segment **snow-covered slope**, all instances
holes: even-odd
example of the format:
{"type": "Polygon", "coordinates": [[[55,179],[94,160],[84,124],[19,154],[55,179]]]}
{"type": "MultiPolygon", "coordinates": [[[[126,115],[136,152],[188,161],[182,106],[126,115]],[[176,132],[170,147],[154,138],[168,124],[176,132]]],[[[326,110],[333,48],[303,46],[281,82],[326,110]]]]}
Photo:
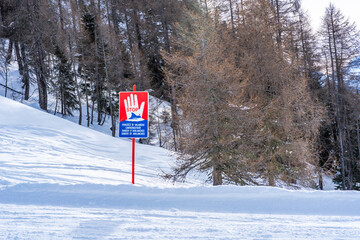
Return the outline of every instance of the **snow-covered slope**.
{"type": "Polygon", "coordinates": [[[352,191],[297,191],[266,187],[248,187],[228,186],[214,187],[203,184],[204,180],[201,176],[191,176],[187,183],[172,184],[160,178],[161,170],[168,171],[174,160],[169,151],[161,148],[140,144],[136,144],[136,185],[131,185],[131,142],[106,135],[0,96],[0,239],[255,239],[356,239],[360,234],[360,193],[352,191]]]}
{"type": "MultiPolygon", "coordinates": [[[[0,156],[0,185],[12,185],[22,183],[54,183],[63,185],[70,184],[108,184],[112,185],[127,184],[131,183],[131,142],[127,140],[117,139],[76,124],[5,98],[0,97],[0,141],[1,147],[0,156]]],[[[169,152],[161,148],[137,144],[136,149],[136,168],[137,174],[136,179],[137,185],[154,186],[168,185],[158,176],[160,167],[167,169],[172,161],[169,152]]]]}

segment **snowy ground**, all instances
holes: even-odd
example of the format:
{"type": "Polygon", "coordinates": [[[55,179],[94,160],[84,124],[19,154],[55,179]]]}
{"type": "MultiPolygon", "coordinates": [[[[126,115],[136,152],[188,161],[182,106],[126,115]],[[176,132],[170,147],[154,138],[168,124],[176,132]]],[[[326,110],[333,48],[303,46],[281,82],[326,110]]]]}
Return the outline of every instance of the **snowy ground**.
{"type": "Polygon", "coordinates": [[[160,176],[162,170],[168,171],[174,160],[170,152],[158,147],[136,144],[136,185],[131,185],[131,142],[127,140],[115,139],[109,136],[81,126],[13,101],[0,96],[0,239],[37,239],[41,240],[54,239],[360,239],[360,192],[292,190],[266,187],[246,187],[228,186],[214,187],[204,184],[204,176],[191,176],[187,183],[175,184],[164,182],[160,176]]]}
{"type": "Polygon", "coordinates": [[[7,239],[126,239],[312,239],[358,239],[360,235],[360,217],[348,217],[304,215],[243,214],[236,213],[230,214],[207,212],[190,212],[174,210],[167,211],[145,210],[127,210],[96,208],[77,208],[37,206],[0,205],[0,239],[7,239]]]}

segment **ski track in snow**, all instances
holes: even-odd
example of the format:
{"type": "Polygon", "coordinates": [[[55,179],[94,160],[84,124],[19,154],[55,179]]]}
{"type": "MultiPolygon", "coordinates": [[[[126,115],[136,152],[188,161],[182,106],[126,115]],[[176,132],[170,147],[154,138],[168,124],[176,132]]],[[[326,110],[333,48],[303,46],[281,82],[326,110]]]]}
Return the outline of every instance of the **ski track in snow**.
{"type": "Polygon", "coordinates": [[[175,209],[169,211],[121,210],[115,209],[48,207],[9,205],[0,204],[0,239],[36,239],[40,240],[53,239],[155,239],[313,239],[323,240],[338,239],[357,239],[360,234],[360,217],[312,216],[249,214],[230,214],[206,212],[206,213],[180,211],[175,209]]]}
{"type": "Polygon", "coordinates": [[[161,170],[168,171],[174,162],[174,157],[164,149],[146,145],[136,144],[136,186],[131,185],[131,141],[114,138],[4,98],[0,98],[0,239],[35,239],[39,240],[56,239],[299,239],[360,239],[360,193],[353,191],[326,191],[290,190],[266,187],[246,187],[228,186],[214,187],[204,184],[204,176],[192,176],[187,183],[172,184],[160,178],[161,170]]]}

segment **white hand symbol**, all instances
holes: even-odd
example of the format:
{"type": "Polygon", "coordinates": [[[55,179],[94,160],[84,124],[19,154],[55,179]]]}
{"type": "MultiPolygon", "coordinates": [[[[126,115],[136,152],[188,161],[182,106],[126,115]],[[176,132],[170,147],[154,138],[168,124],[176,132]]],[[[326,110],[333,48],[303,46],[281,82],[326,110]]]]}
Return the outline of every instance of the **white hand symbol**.
{"type": "Polygon", "coordinates": [[[127,115],[127,119],[129,119],[132,117],[132,113],[134,113],[137,119],[138,117],[138,119],[142,118],[143,110],[144,110],[145,102],[142,102],[140,108],[139,107],[137,96],[135,93],[135,97],[132,93],[129,98],[128,96],[127,99],[124,100],[126,115],[127,115]]]}

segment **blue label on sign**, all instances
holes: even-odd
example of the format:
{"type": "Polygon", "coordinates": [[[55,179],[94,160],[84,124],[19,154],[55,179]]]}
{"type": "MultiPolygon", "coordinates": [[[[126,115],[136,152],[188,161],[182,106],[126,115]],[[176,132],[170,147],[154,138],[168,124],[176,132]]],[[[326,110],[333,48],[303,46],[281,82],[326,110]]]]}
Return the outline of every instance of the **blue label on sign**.
{"type": "Polygon", "coordinates": [[[138,138],[147,138],[148,136],[148,120],[144,120],[142,119],[139,121],[135,121],[132,119],[130,120],[126,120],[119,123],[119,137],[138,138]]]}

